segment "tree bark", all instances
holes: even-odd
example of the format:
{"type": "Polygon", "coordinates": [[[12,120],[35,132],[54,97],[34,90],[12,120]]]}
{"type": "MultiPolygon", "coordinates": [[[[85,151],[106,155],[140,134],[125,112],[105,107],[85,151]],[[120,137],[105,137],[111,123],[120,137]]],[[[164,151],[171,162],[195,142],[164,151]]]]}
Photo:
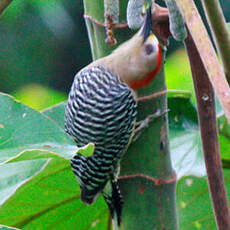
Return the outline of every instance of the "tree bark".
{"type": "Polygon", "coordinates": [[[228,205],[228,201],[224,183],[220,153],[217,125],[216,117],[214,92],[211,84],[209,80],[207,72],[204,66],[200,57],[199,51],[195,45],[190,33],[188,33],[188,37],[186,38],[185,43],[190,62],[196,96],[198,111],[199,123],[202,142],[202,145],[204,156],[207,173],[208,183],[213,205],[213,209],[214,211],[218,229],[221,230],[225,230],[230,229],[230,213],[228,205]]]}
{"type": "MultiPolygon", "coordinates": [[[[178,228],[177,221],[175,196],[176,178],[175,174],[172,168],[169,149],[168,122],[167,112],[151,122],[148,128],[146,128],[138,140],[132,143],[123,158],[121,164],[121,171],[119,181],[121,192],[124,198],[125,202],[122,214],[122,223],[119,229],[124,230],[144,230],[148,229],[167,230],[174,230],[178,228]]],[[[119,24],[114,26],[114,36],[117,41],[117,45],[113,46],[104,42],[107,36],[104,21],[104,13],[103,8],[104,4],[104,0],[84,0],[85,18],[91,47],[92,55],[94,60],[107,55],[118,45],[127,40],[135,33],[127,27],[126,20],[126,7],[129,0],[124,0],[120,1],[120,9],[119,24]]],[[[138,120],[143,120],[148,116],[155,113],[160,110],[162,112],[167,111],[167,99],[164,72],[164,65],[154,82],[146,88],[137,91],[138,97],[143,98],[138,101],[138,120]]]]}

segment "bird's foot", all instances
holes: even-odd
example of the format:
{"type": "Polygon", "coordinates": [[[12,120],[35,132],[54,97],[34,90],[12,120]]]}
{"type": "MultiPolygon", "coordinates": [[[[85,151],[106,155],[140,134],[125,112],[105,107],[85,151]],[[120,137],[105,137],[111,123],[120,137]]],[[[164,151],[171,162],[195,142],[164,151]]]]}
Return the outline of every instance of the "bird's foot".
{"type": "Polygon", "coordinates": [[[155,113],[148,116],[143,120],[139,121],[140,122],[136,122],[134,133],[134,135],[132,141],[136,141],[140,136],[144,129],[146,129],[153,120],[160,117],[164,115],[169,111],[168,109],[163,111],[163,113],[159,108],[155,113]]]}

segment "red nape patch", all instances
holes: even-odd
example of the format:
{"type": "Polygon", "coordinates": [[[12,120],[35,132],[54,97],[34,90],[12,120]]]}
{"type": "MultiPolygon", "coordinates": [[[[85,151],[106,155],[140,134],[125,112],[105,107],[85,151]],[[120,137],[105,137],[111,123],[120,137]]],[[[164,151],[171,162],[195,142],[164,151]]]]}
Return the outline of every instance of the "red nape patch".
{"type": "Polygon", "coordinates": [[[136,89],[142,88],[146,86],[155,79],[156,75],[160,72],[162,61],[162,55],[160,46],[158,43],[158,60],[156,68],[154,71],[148,73],[145,77],[138,80],[130,80],[128,83],[129,87],[133,89],[134,90],[138,90],[136,89]]]}

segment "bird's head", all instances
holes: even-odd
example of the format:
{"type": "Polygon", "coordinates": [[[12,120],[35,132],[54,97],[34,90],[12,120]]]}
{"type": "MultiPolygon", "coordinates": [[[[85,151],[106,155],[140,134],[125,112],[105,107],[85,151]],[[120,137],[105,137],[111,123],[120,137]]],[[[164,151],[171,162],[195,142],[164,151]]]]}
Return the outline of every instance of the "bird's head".
{"type": "Polygon", "coordinates": [[[121,80],[125,82],[134,90],[147,86],[154,79],[161,68],[162,58],[160,46],[157,37],[153,34],[152,30],[152,26],[151,9],[148,9],[145,15],[144,22],[142,26],[138,32],[129,40],[123,43],[108,56],[104,57],[93,62],[88,67],[99,65],[103,66],[106,69],[119,76],[121,80]]]}
{"type": "Polygon", "coordinates": [[[118,58],[113,58],[118,61],[117,69],[120,70],[118,74],[129,86],[135,90],[144,87],[150,83],[154,78],[160,70],[161,66],[162,58],[160,46],[157,37],[153,34],[152,30],[152,26],[151,9],[146,12],[143,25],[137,33],[131,39],[124,43],[119,46],[112,54],[118,58]]]}

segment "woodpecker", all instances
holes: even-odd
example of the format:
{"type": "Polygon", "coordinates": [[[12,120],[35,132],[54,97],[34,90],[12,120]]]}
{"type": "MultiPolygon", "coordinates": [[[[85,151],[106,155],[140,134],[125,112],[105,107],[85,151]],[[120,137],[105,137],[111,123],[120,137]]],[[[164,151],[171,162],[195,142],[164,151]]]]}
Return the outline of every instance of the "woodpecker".
{"type": "Polygon", "coordinates": [[[70,91],[65,111],[65,130],[75,141],[78,147],[82,147],[90,143],[94,143],[95,148],[92,156],[87,157],[77,153],[71,160],[71,166],[80,186],[81,192],[81,200],[87,204],[92,204],[101,192],[108,206],[112,219],[117,221],[118,227],[121,222],[121,216],[123,201],[117,181],[119,170],[120,161],[128,146],[133,136],[137,111],[137,106],[136,97],[134,91],[149,84],[155,78],[161,67],[162,60],[160,46],[158,41],[151,30],[152,26],[151,11],[147,11],[143,25],[139,31],[128,41],[121,45],[109,55],[93,62],[84,68],[76,75],[70,91]]]}

